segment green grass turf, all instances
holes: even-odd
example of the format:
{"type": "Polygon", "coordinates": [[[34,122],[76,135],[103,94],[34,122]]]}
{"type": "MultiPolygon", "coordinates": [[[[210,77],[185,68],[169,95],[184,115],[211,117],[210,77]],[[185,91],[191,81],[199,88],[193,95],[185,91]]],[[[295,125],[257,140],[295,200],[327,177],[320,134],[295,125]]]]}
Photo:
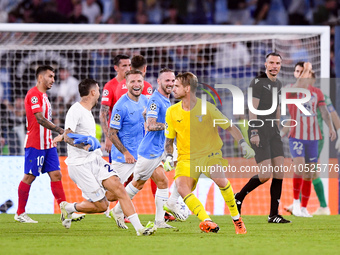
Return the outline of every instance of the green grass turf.
{"type": "MultiPolygon", "coordinates": [[[[230,216],[212,216],[212,219],[221,226],[218,234],[200,232],[198,219],[194,216],[190,216],[186,222],[176,222],[170,223],[177,229],[159,229],[154,236],[146,236],[137,237],[132,225],[128,224],[129,230],[118,229],[113,221],[102,215],[87,215],[85,219],[80,222],[73,222],[70,229],[64,229],[59,220],[59,215],[30,215],[34,220],[38,220],[39,224],[24,224],[15,222],[11,214],[0,214],[0,254],[26,255],[31,254],[78,254],[82,255],[131,254],[160,254],[165,255],[170,254],[174,255],[187,254],[221,254],[225,255],[246,254],[283,254],[287,255],[304,254],[316,254],[320,255],[327,254],[339,254],[340,250],[339,240],[340,234],[340,216],[315,216],[311,218],[299,218],[291,216],[286,217],[294,222],[290,224],[267,224],[267,216],[243,216],[248,231],[247,235],[236,235],[230,216]]],[[[140,215],[143,224],[154,219],[154,215],[140,215]]]]}

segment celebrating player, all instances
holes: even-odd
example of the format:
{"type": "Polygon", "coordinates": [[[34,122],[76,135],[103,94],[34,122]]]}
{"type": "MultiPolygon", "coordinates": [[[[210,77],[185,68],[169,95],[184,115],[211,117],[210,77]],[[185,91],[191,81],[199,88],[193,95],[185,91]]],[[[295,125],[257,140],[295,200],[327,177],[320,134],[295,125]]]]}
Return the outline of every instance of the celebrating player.
{"type": "Polygon", "coordinates": [[[98,84],[95,80],[89,79],[85,79],[79,85],[79,91],[81,98],[80,102],[75,103],[69,110],[66,115],[65,128],[67,128],[64,135],[54,139],[54,143],[63,139],[68,143],[68,158],[64,161],[67,164],[70,177],[78,186],[82,190],[82,194],[85,200],[80,203],[69,203],[65,201],[60,203],[62,221],[63,227],[70,228],[71,224],[71,214],[74,212],[95,213],[104,212],[108,206],[108,202],[105,193],[110,194],[110,197],[114,197],[119,200],[125,213],[133,225],[138,235],[151,235],[155,230],[152,223],[144,228],[141,223],[130,199],[123,186],[120,182],[117,174],[106,161],[102,158],[102,154],[99,141],[95,137],[95,121],[90,109],[97,105],[100,94],[98,84]]]}
{"type": "MultiPolygon", "coordinates": [[[[155,196],[156,211],[155,220],[155,224],[157,228],[171,228],[173,227],[165,223],[163,206],[168,198],[168,180],[164,172],[162,161],[164,157],[164,143],[165,139],[164,135],[165,123],[165,114],[167,109],[170,105],[169,97],[172,90],[175,78],[174,72],[169,69],[162,69],[160,72],[159,77],[157,81],[159,85],[158,90],[154,92],[148,102],[146,114],[146,124],[147,132],[140,144],[138,150],[138,157],[136,165],[134,169],[134,180],[127,185],[126,190],[131,199],[143,188],[146,181],[150,178],[155,181],[157,188],[155,196]]],[[[120,205],[118,204],[113,210],[115,215],[122,217],[122,213],[120,205]]],[[[179,209],[176,214],[179,215],[179,209]]]]}
{"type": "MultiPolygon", "coordinates": [[[[206,115],[201,115],[202,104],[201,100],[195,96],[198,84],[197,76],[189,72],[176,75],[176,78],[173,92],[176,99],[181,99],[180,102],[168,108],[166,115],[166,127],[165,131],[166,141],[165,149],[167,154],[167,159],[166,164],[172,162],[173,146],[174,139],[177,139],[178,159],[175,171],[175,180],[179,194],[183,197],[185,203],[189,208],[200,220],[200,229],[205,232],[218,232],[219,226],[211,220],[200,201],[195,196],[192,192],[195,188],[199,177],[201,173],[212,179],[218,186],[225,201],[229,208],[235,226],[236,234],[244,234],[247,232],[236,205],[232,188],[230,183],[225,177],[225,173],[218,170],[223,168],[223,166],[227,166],[227,161],[222,158],[221,148],[223,143],[218,133],[218,127],[213,125],[213,119],[227,119],[216,107],[209,103],[206,104],[207,108],[206,115]]],[[[235,126],[230,126],[229,121],[225,124],[219,124],[220,127],[228,130],[231,134],[239,143],[246,154],[247,158],[254,157],[254,152],[245,141],[239,129],[235,126]]]]}
{"type": "MultiPolygon", "coordinates": [[[[259,116],[249,111],[249,117],[253,125],[249,125],[248,133],[252,147],[255,151],[255,159],[260,169],[272,169],[271,167],[282,169],[284,161],[283,144],[279,133],[278,124],[265,120],[276,119],[280,120],[280,107],[278,103],[276,109],[272,114],[259,116]]],[[[273,104],[272,99],[272,94],[273,88],[277,88],[277,91],[281,91],[282,83],[277,79],[281,66],[282,59],[280,55],[276,53],[269,53],[266,57],[265,67],[266,71],[252,80],[250,86],[253,90],[252,104],[255,109],[262,110],[270,109],[273,104]]],[[[268,218],[268,223],[290,223],[290,221],[283,218],[278,211],[282,189],[283,173],[279,172],[274,172],[270,190],[271,202],[270,214],[268,218]]],[[[271,177],[271,171],[262,171],[257,175],[253,176],[235,197],[239,212],[241,212],[241,206],[246,195],[262,184],[268,181],[271,177]]]]}
{"type": "MultiPolygon", "coordinates": [[[[140,95],[143,89],[143,79],[142,72],[138,70],[130,70],[125,74],[128,93],[122,96],[115,105],[113,109],[110,123],[109,138],[113,144],[112,146],[111,153],[112,167],[118,172],[121,182],[123,183],[130,177],[133,172],[137,157],[137,150],[140,143],[144,136],[144,118],[142,114],[147,105],[147,99],[144,95],[140,95]]],[[[118,227],[127,228],[123,219],[115,215],[111,209],[110,214],[116,220],[118,227]]]]}
{"type": "MultiPolygon", "coordinates": [[[[66,199],[61,180],[61,176],[60,165],[57,150],[53,145],[52,140],[52,130],[62,135],[65,131],[51,122],[52,116],[52,110],[46,92],[53,86],[55,74],[54,69],[50,66],[39,66],[36,72],[37,81],[36,86],[29,90],[25,98],[25,105],[27,124],[27,132],[25,146],[25,157],[24,176],[18,187],[18,208],[14,218],[16,221],[24,223],[38,223],[38,221],[33,220],[26,214],[25,209],[29,195],[31,184],[40,173],[48,173],[51,180],[51,190],[58,204],[66,199]]],[[[85,215],[75,215],[72,216],[74,220],[81,220],[85,215]]]]}

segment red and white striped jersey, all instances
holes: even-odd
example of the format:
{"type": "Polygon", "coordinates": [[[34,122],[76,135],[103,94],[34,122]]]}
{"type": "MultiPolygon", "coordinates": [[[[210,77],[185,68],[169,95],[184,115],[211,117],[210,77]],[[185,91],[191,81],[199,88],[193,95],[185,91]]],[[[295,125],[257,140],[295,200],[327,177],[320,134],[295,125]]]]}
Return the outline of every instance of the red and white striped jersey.
{"type": "MultiPolygon", "coordinates": [[[[319,106],[326,105],[324,96],[320,89],[314,87],[309,85],[308,89],[311,94],[311,99],[307,102],[302,105],[312,114],[308,116],[302,113],[302,111],[294,104],[289,104],[288,107],[292,119],[296,120],[297,125],[290,130],[289,136],[297,139],[306,140],[318,140],[322,139],[322,137],[317,118],[317,109],[319,106]]],[[[302,93],[287,93],[287,98],[293,99],[296,98],[302,98],[306,96],[302,93]]],[[[291,123],[292,126],[295,123],[291,123]]]]}
{"type": "Polygon", "coordinates": [[[53,148],[52,139],[52,131],[44,127],[38,123],[34,114],[38,112],[42,112],[43,116],[47,119],[51,121],[52,119],[52,110],[50,102],[49,102],[47,94],[40,92],[36,86],[29,90],[25,98],[26,121],[27,131],[25,142],[25,148],[33,147],[33,148],[41,150],[53,148]]]}
{"type": "Polygon", "coordinates": [[[109,106],[109,114],[108,123],[110,123],[110,119],[112,110],[115,103],[116,103],[119,98],[117,99],[115,96],[115,94],[116,88],[119,83],[115,77],[105,84],[105,85],[103,89],[102,96],[101,104],[104,105],[109,106]]]}

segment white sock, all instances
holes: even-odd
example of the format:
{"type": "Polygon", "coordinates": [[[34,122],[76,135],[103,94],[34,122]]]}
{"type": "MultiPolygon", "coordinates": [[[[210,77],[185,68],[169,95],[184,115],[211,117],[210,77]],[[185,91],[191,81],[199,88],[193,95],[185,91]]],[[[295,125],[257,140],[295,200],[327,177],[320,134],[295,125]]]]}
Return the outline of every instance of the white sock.
{"type": "Polygon", "coordinates": [[[293,199],[293,205],[298,206],[300,206],[300,200],[298,199],[293,199]]]}
{"type": "Polygon", "coordinates": [[[168,199],[168,188],[164,189],[161,189],[157,188],[157,190],[155,194],[155,201],[156,209],[155,220],[156,222],[163,221],[164,221],[164,217],[165,211],[163,210],[163,206],[168,199]]]}
{"type": "Polygon", "coordinates": [[[75,205],[77,203],[67,203],[67,206],[66,204],[65,208],[68,213],[72,213],[76,212],[75,205]]]}
{"type": "MultiPolygon", "coordinates": [[[[125,187],[125,189],[127,192],[131,200],[132,200],[135,195],[139,192],[139,190],[133,186],[131,182],[125,187]]],[[[119,202],[118,202],[116,206],[115,207],[115,213],[119,215],[119,214],[123,214],[123,211],[119,202]]]]}
{"type": "Polygon", "coordinates": [[[232,219],[235,220],[239,220],[240,216],[240,214],[239,214],[235,216],[232,216],[232,219]]]}
{"type": "Polygon", "coordinates": [[[137,213],[130,215],[128,218],[132,224],[136,231],[137,231],[144,228],[143,227],[143,226],[140,221],[137,213]]]}
{"type": "Polygon", "coordinates": [[[178,193],[176,184],[174,184],[174,186],[173,191],[168,199],[167,203],[171,208],[171,206],[175,206],[177,202],[179,197],[180,197],[180,194],[178,193]]]}
{"type": "Polygon", "coordinates": [[[132,185],[132,182],[130,182],[126,187],[125,189],[127,192],[131,200],[133,199],[135,195],[140,191],[132,185]]]}

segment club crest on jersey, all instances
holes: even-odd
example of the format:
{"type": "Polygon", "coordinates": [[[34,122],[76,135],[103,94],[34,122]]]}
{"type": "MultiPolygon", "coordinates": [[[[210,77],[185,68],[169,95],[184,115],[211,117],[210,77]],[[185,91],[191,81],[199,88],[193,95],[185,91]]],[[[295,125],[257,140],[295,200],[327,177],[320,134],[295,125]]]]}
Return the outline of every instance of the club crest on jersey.
{"type": "Polygon", "coordinates": [[[35,96],[31,98],[32,105],[33,104],[39,103],[38,102],[38,98],[35,96]]]}
{"type": "Polygon", "coordinates": [[[122,85],[122,89],[127,89],[127,87],[125,83],[122,85]]]}
{"type": "Polygon", "coordinates": [[[103,96],[108,96],[109,95],[109,91],[105,89],[103,92],[103,96]]]}
{"type": "Polygon", "coordinates": [[[148,95],[149,94],[152,94],[152,88],[150,86],[147,90],[148,95]]]}
{"type": "Polygon", "coordinates": [[[153,111],[155,111],[157,109],[157,105],[154,103],[153,102],[150,106],[150,110],[153,111]]]}

